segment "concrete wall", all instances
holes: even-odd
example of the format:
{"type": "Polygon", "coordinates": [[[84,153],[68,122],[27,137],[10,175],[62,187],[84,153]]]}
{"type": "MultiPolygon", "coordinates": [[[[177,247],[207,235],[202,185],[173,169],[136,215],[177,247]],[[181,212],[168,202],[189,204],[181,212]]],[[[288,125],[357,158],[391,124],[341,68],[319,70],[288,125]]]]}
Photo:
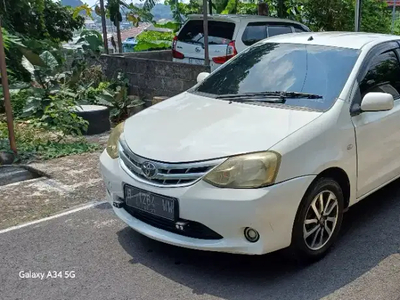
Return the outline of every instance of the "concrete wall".
{"type": "Polygon", "coordinates": [[[153,51],[132,53],[104,55],[101,56],[102,63],[105,75],[109,78],[115,77],[119,71],[125,73],[129,80],[130,84],[130,94],[137,95],[146,99],[150,99],[155,96],[174,96],[188,89],[197,83],[196,79],[198,74],[205,71],[210,73],[210,68],[202,65],[194,65],[172,62],[172,57],[170,49],[165,51],[153,51]]]}

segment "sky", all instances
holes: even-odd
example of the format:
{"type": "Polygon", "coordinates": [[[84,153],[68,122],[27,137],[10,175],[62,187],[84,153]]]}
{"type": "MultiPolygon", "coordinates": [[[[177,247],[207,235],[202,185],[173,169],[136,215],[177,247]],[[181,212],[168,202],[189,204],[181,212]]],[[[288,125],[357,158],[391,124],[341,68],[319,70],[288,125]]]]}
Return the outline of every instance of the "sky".
{"type": "Polygon", "coordinates": [[[85,0],[83,1],[81,0],[82,2],[88,4],[90,6],[96,5],[95,4],[97,0],[85,0]]]}

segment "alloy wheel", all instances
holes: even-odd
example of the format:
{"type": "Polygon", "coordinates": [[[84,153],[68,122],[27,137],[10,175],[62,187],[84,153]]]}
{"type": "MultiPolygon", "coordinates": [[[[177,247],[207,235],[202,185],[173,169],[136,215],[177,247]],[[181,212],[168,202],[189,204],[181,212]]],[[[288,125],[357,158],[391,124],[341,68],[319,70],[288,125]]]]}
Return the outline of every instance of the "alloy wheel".
{"type": "Polygon", "coordinates": [[[303,226],[303,236],[306,246],[311,250],[315,251],[320,249],[326,245],[331,238],[335,230],[339,215],[339,207],[337,197],[332,191],[324,190],[317,195],[312,201],[307,211],[303,226]]]}

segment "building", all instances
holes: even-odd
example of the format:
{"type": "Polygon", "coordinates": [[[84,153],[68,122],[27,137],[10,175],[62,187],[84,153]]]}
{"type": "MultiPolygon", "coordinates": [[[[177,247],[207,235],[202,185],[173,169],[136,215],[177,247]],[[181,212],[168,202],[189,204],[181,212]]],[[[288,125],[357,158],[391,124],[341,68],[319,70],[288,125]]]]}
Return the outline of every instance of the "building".
{"type": "Polygon", "coordinates": [[[395,1],[396,3],[396,7],[400,7],[400,0],[395,0],[397,1],[391,0],[386,0],[387,3],[389,7],[393,7],[394,3],[395,1]]]}

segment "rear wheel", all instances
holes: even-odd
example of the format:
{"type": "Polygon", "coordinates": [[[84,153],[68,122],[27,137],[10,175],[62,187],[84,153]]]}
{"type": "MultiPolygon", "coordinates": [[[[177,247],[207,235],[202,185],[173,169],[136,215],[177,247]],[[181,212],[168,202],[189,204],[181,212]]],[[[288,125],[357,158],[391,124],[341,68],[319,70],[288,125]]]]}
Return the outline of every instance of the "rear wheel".
{"type": "Polygon", "coordinates": [[[340,186],[335,180],[328,178],[319,178],[310,188],[304,197],[297,213],[293,229],[292,242],[291,248],[297,258],[303,261],[310,261],[317,260],[323,257],[328,251],[337,238],[343,219],[344,199],[342,190],[340,186]]]}

